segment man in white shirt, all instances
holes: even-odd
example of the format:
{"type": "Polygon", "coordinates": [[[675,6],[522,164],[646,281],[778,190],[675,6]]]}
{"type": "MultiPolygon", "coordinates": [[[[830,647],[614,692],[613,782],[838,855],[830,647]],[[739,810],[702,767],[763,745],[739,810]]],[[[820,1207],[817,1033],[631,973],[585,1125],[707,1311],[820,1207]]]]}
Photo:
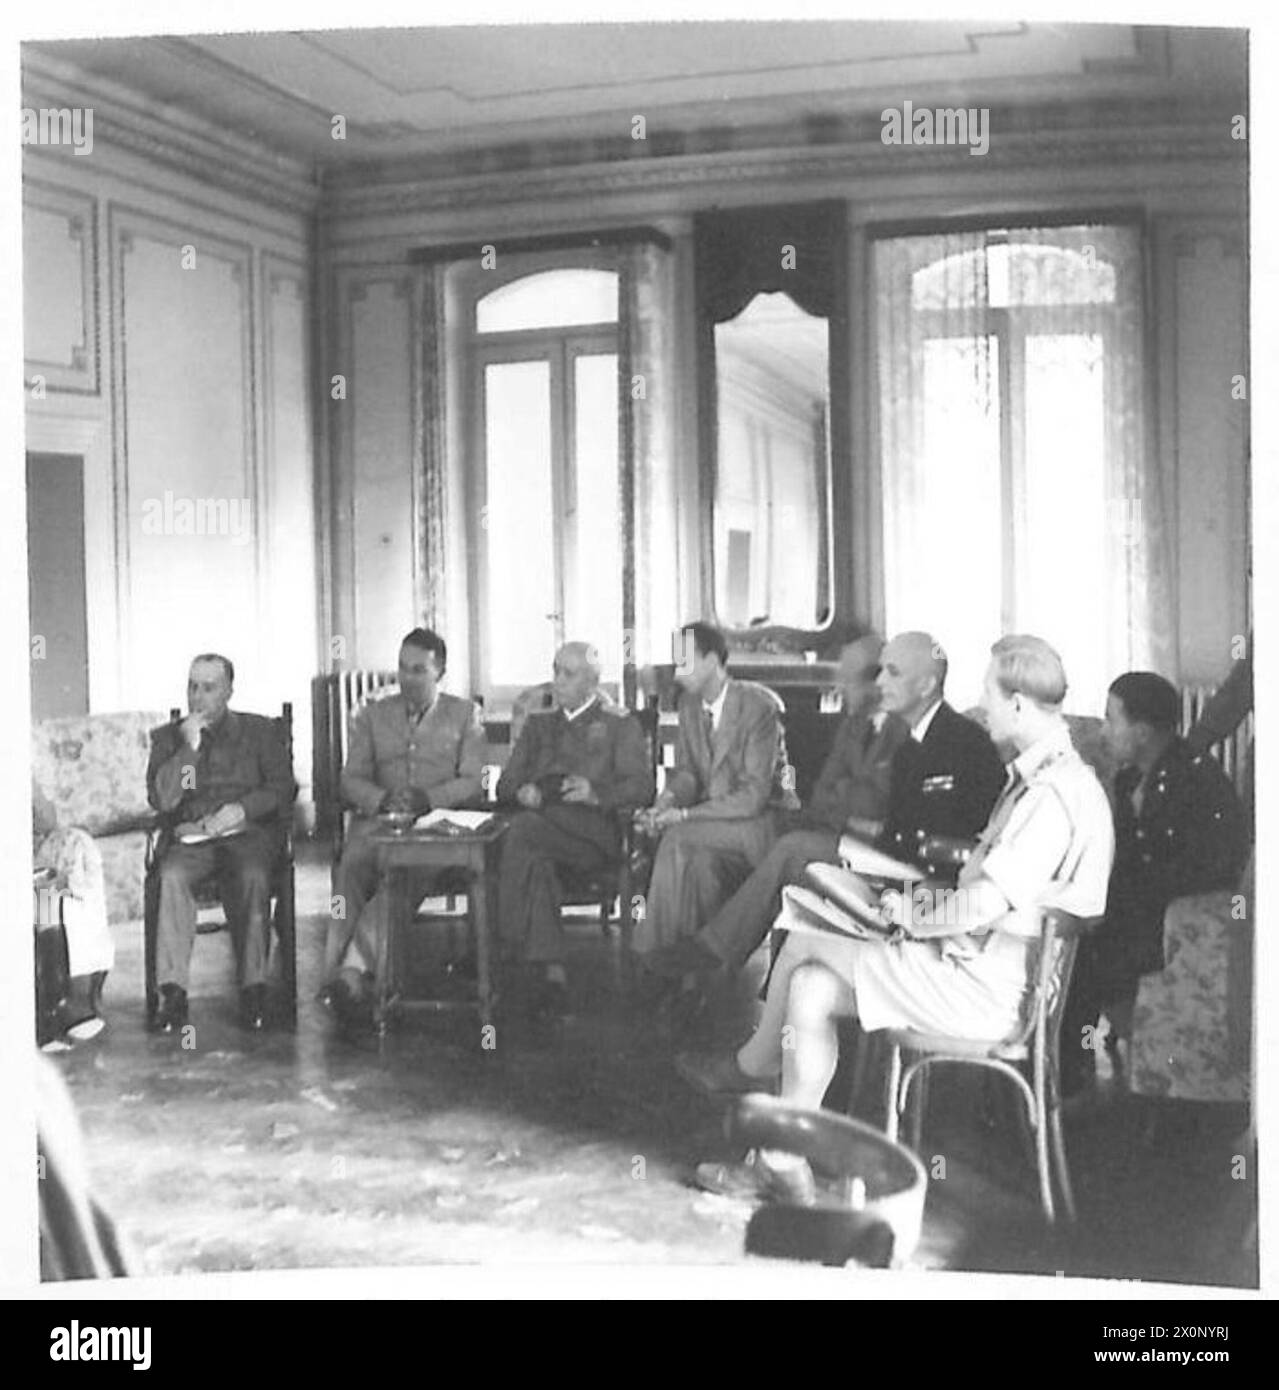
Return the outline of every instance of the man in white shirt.
{"type": "MultiPolygon", "coordinates": [[[[1045,641],[1031,636],[1007,636],[994,645],[983,696],[993,738],[1018,748],[1007,782],[973,855],[960,873],[957,893],[933,910],[922,897],[887,893],[881,906],[900,930],[892,943],[792,933],[778,958],[758,1028],[742,1049],[727,1059],[680,1058],[680,1071],[691,1083],[708,1092],[768,1091],[780,1077],[782,1098],[799,1106],[819,1108],[836,1068],[838,1020],[855,1016],[866,1033],[893,1026],[981,1041],[998,1039],[1015,1030],[1031,975],[1030,947],[1040,934],[1040,909],[1053,905],[1082,917],[1098,917],[1104,910],[1115,841],[1109,805],[1097,778],[1074,750],[1061,710],[1067,684],[1060,657],[1045,641]]],[[[702,1165],[697,1182],[711,1190],[784,1194],[789,1200],[812,1201],[812,1170],[791,1156],[767,1153],[748,1165],[702,1165]]]]}

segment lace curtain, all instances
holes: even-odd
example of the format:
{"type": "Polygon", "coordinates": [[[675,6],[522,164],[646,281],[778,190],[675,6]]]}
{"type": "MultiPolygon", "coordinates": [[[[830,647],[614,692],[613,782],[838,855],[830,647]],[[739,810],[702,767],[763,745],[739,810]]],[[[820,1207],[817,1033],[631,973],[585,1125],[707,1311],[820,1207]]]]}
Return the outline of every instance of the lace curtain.
{"type": "Polygon", "coordinates": [[[962,708],[977,702],[990,645],[1002,632],[1027,631],[1043,636],[1061,651],[1071,686],[1066,705],[1075,713],[1100,713],[1109,681],[1126,668],[1155,669],[1175,680],[1170,567],[1160,473],[1150,444],[1144,355],[1142,244],[1135,226],[1096,225],[971,231],[879,240],[872,247],[887,629],[931,630],[951,656],[950,698],[962,708]]]}

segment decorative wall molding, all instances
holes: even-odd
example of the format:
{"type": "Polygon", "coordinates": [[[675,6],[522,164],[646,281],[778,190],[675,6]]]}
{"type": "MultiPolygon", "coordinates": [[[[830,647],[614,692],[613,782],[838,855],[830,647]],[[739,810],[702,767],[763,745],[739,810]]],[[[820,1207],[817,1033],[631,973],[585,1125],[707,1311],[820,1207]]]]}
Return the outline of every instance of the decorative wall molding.
{"type": "MultiPolygon", "coordinates": [[[[46,361],[33,356],[29,343],[26,356],[26,383],[29,390],[33,385],[33,377],[41,376],[48,391],[98,396],[100,389],[101,356],[97,248],[97,203],[93,196],[26,179],[23,190],[24,217],[32,211],[51,215],[64,223],[68,239],[78,251],[80,314],[79,340],[68,344],[68,362],[46,361]]],[[[27,294],[32,293],[29,268],[25,280],[27,294]]],[[[27,305],[38,313],[43,307],[27,305]]]]}

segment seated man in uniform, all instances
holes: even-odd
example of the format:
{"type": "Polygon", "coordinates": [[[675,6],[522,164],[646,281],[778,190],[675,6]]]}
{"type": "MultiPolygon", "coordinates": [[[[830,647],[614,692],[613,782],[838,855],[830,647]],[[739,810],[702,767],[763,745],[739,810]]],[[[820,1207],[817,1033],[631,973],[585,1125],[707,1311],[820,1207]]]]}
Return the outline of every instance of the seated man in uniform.
{"type": "Polygon", "coordinates": [[[776,835],[773,810],[792,798],[782,764],[779,701],[766,687],[729,678],[727,644],[720,630],[697,621],[684,627],[684,660],[676,674],[685,692],[680,704],[676,763],[663,792],[641,824],[647,831],[661,835],[653,867],[644,915],[636,924],[632,946],[643,957],[704,925],[770,850],[776,835]]]}
{"type": "MultiPolygon", "coordinates": [[[[931,908],[916,895],[884,894],[883,915],[898,926],[897,939],[886,941],[791,933],[777,960],[759,1026],[739,1052],[726,1058],[681,1057],[680,1071],[691,1083],[708,1092],[767,1091],[780,1077],[782,1098],[801,1107],[819,1108],[835,1071],[838,1020],[855,1016],[867,1032],[895,1026],[979,1041],[1004,1037],[1017,1027],[1030,977],[1030,947],[1041,932],[1039,909],[1052,905],[1080,916],[1096,916],[1103,909],[1114,846],[1109,806],[1096,776],[1077,754],[1061,712],[1067,682],[1059,655],[1035,636],[1014,635],[995,643],[982,697],[994,738],[1012,743],[1019,752],[975,852],[959,874],[959,890],[931,908]]],[[[805,1161],[786,1154],[760,1153],[752,1164],[701,1166],[697,1182],[712,1191],[781,1196],[801,1204],[814,1200],[813,1174],[805,1161]]]]}
{"type": "Polygon", "coordinates": [[[1109,688],[1103,736],[1119,767],[1113,790],[1116,850],[1103,924],[1081,942],[1062,1026],[1062,1085],[1067,1096],[1081,1091],[1095,1076],[1095,1040],[1100,1014],[1104,1009],[1114,1029],[1126,1033],[1141,976],[1163,970],[1163,921],[1168,905],[1176,898],[1235,886],[1249,852],[1241,801],[1217,763],[1204,753],[1195,753],[1176,732],[1181,710],[1177,691],[1167,680],[1151,672],[1129,672],[1117,678],[1109,688]]]}
{"type": "Polygon", "coordinates": [[[618,819],[651,802],[654,792],[651,763],[641,725],[629,712],[605,702],[599,693],[600,665],[597,649],[583,642],[568,642],[555,654],[553,669],[554,710],[529,714],[497,786],[498,802],[518,809],[502,838],[498,902],[502,939],[539,974],[536,1007],[541,1013],[563,1013],[567,995],[558,870],[592,874],[618,859],[620,845],[618,819]]]}
{"type": "Polygon", "coordinates": [[[188,716],[153,733],[147,780],[149,802],[161,815],[166,831],[160,862],[156,970],[160,1001],[151,1029],[168,1033],[187,1023],[189,965],[197,921],[196,886],[216,872],[224,908],[235,939],[241,941],[241,1022],[252,1030],[263,1027],[271,873],[284,845],[295,786],[287,750],[273,718],[229,710],[235,670],[227,657],[208,652],[194,658],[188,679],[188,716]],[[182,844],[185,834],[211,837],[201,844],[182,844]]]}
{"type": "Polygon", "coordinates": [[[783,835],[739,890],[696,935],[648,958],[649,969],[672,977],[741,968],[766,937],[779,908],[782,887],[801,881],[810,862],[838,863],[840,837],[847,832],[903,860],[914,861],[925,836],[972,840],[986,823],[1006,772],[987,733],[943,701],[947,662],[931,635],[907,632],[896,637],[879,652],[877,639],[863,638],[846,649],[841,662],[848,715],[803,818],[818,828],[796,830],[783,835]]]}
{"type": "MultiPolygon", "coordinates": [[[[368,1020],[372,1004],[372,988],[385,940],[387,902],[378,889],[377,848],[372,838],[379,812],[400,811],[419,815],[435,808],[456,808],[478,800],[487,745],[476,704],[438,689],[448,661],[445,641],[430,629],[416,628],[403,639],[398,658],[398,693],[367,703],[352,718],[348,758],[341,777],[342,798],[359,812],[350,829],[336,876],[337,897],[326,940],[326,978],[329,983],[320,996],[348,1024],[368,1020]]],[[[429,892],[432,879],[428,872],[410,886],[416,902],[429,892]]]]}

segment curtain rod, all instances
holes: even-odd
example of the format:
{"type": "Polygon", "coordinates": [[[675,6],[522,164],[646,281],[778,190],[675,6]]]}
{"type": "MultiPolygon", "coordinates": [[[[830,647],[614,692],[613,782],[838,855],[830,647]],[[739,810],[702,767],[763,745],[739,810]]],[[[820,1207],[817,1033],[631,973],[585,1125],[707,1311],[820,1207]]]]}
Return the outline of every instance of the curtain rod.
{"type": "Polygon", "coordinates": [[[674,244],[667,234],[652,226],[633,226],[539,236],[508,238],[494,237],[490,239],[415,248],[408,254],[411,263],[480,260],[483,246],[490,245],[507,254],[592,248],[640,243],[652,243],[669,253],[674,244]]]}

